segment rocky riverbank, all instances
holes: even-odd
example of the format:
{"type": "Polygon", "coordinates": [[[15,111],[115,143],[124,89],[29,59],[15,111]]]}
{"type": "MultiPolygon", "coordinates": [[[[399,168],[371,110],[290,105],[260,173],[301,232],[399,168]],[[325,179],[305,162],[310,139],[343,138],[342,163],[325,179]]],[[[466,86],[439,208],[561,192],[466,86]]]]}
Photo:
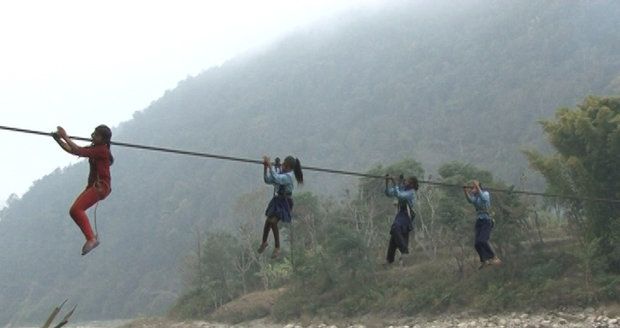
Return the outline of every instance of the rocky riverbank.
{"type": "Polygon", "coordinates": [[[138,320],[121,328],[237,328],[246,327],[269,328],[367,328],[376,327],[405,328],[476,328],[480,327],[529,328],[620,328],[620,313],[617,309],[605,310],[596,310],[589,308],[578,311],[556,311],[533,314],[521,313],[515,313],[487,316],[474,316],[467,314],[453,314],[442,317],[385,319],[374,316],[368,316],[352,320],[340,322],[325,322],[276,324],[264,319],[233,325],[222,324],[199,321],[173,322],[163,319],[152,319],[138,320]]]}

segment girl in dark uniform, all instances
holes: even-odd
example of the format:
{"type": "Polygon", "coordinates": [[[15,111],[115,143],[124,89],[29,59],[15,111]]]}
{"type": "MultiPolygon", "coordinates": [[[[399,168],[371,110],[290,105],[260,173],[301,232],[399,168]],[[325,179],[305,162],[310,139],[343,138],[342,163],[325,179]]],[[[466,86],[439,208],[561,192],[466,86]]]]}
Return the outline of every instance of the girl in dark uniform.
{"type": "Polygon", "coordinates": [[[488,265],[500,265],[501,261],[495,254],[489,243],[490,235],[493,228],[494,224],[489,214],[489,210],[491,205],[491,197],[489,192],[483,189],[480,183],[476,180],[474,180],[471,186],[463,188],[465,196],[468,202],[474,206],[477,216],[475,227],[475,241],[474,246],[479,256],[481,264],[480,269],[481,269],[488,265]]]}
{"type": "Polygon", "coordinates": [[[303,175],[301,165],[299,159],[289,156],[284,159],[281,168],[281,172],[276,172],[271,164],[270,158],[265,156],[263,159],[264,169],[264,180],[266,184],[274,185],[276,190],[273,198],[269,203],[265,213],[266,217],[263,233],[262,243],[257,251],[262,254],[268,246],[268,240],[269,232],[273,231],[275,246],[272,258],[277,258],[280,254],[280,243],[278,223],[280,221],[288,223],[291,222],[291,213],[293,206],[292,193],[294,189],[294,180],[299,184],[303,184],[303,175]]]}
{"type": "Polygon", "coordinates": [[[413,208],[415,201],[415,193],[419,188],[417,177],[410,177],[406,179],[402,185],[395,185],[394,179],[388,176],[386,179],[386,188],[385,192],[388,197],[395,197],[398,201],[398,210],[390,230],[390,239],[387,254],[387,263],[390,264],[394,262],[396,249],[400,251],[401,255],[409,253],[408,245],[410,232],[413,231],[413,208]],[[389,185],[391,181],[392,186],[389,185]]]}

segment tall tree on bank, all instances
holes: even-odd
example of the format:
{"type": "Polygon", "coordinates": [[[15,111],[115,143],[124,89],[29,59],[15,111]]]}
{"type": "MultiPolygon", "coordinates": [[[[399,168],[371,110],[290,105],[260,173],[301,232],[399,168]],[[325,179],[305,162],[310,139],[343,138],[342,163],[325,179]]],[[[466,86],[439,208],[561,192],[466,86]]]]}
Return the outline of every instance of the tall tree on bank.
{"type": "MultiPolygon", "coordinates": [[[[542,122],[543,129],[549,140],[557,152],[549,156],[545,156],[535,151],[526,151],[530,164],[545,176],[551,191],[580,196],[620,199],[620,98],[606,97],[587,97],[583,103],[575,108],[560,108],[553,119],[542,122]]],[[[584,237],[589,241],[598,240],[599,252],[608,259],[609,268],[613,271],[620,271],[620,203],[582,202],[572,204],[577,211],[585,216],[584,225],[584,237]]]]}

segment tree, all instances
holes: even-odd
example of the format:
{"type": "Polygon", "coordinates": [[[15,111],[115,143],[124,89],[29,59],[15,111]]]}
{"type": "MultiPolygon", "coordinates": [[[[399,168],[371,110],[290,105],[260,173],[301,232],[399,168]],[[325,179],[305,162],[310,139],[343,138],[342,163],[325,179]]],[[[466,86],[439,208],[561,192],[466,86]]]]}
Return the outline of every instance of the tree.
{"type": "Polygon", "coordinates": [[[242,279],[237,275],[230,273],[237,273],[235,266],[235,261],[237,254],[241,253],[238,238],[229,233],[219,232],[208,234],[203,246],[204,247],[202,260],[204,261],[203,269],[206,276],[203,280],[203,285],[198,288],[208,291],[214,309],[218,308],[238,295],[242,288],[242,279]]]}
{"type": "MultiPolygon", "coordinates": [[[[525,151],[531,165],[546,178],[550,191],[576,196],[620,199],[620,127],[620,98],[602,97],[588,97],[582,104],[573,109],[563,107],[557,111],[554,119],[542,122],[543,130],[557,153],[549,155],[544,155],[536,151],[525,151]]],[[[620,204],[616,203],[586,201],[581,202],[565,201],[576,211],[582,211],[585,216],[584,238],[586,242],[599,238],[600,254],[606,256],[611,269],[620,272],[620,204]]]]}

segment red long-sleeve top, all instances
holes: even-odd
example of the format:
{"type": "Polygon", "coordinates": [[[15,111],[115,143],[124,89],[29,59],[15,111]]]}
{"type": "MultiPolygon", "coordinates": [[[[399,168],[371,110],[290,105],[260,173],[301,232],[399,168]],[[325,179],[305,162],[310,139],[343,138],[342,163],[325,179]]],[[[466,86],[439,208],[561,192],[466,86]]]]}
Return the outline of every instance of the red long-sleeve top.
{"type": "Polygon", "coordinates": [[[92,186],[98,181],[105,183],[109,187],[111,187],[111,177],[110,173],[111,155],[107,145],[92,145],[94,146],[81,147],[76,151],[76,155],[89,158],[90,170],[88,180],[88,187],[92,186]]]}

